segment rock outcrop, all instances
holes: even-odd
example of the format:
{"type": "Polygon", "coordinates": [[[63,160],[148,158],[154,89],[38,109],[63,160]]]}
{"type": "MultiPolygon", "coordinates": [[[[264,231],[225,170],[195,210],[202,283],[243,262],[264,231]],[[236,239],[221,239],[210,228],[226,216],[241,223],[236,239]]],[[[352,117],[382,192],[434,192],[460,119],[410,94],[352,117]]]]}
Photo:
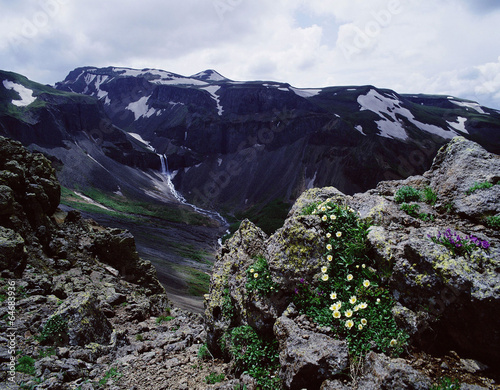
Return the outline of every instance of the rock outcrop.
{"type": "Polygon", "coordinates": [[[311,331],[304,331],[290,317],[298,287],[307,285],[319,295],[323,294],[320,268],[326,273],[325,249],[331,236],[318,210],[321,205],[338,204],[370,225],[366,239],[368,254],[366,258],[367,267],[378,275],[378,287],[388,290],[394,302],[392,316],[408,338],[407,353],[397,361],[383,354],[367,354],[364,369],[348,387],[356,388],[428,388],[432,379],[410,365],[408,350],[440,355],[452,350],[498,369],[500,345],[500,237],[498,224],[500,210],[500,156],[489,153],[477,144],[458,136],[439,151],[430,170],[420,176],[413,176],[403,181],[381,182],[376,188],[365,193],[348,196],[333,188],[313,189],[305,192],[296,202],[282,228],[269,237],[249,221],[243,222],[240,228],[221,250],[215,263],[210,291],[206,301],[208,344],[214,354],[234,358],[220,341],[235,328],[250,325],[261,337],[278,339],[281,368],[279,374],[286,388],[319,388],[320,384],[307,383],[303,375],[324,380],[324,388],[337,388],[335,374],[353,363],[347,364],[345,355],[335,353],[329,354],[323,350],[336,351],[335,343],[345,342],[342,331],[316,324],[311,331]],[[400,203],[398,189],[411,187],[417,198],[400,203]],[[261,282],[268,289],[255,290],[252,278],[260,279],[264,272],[268,281],[261,282]],[[331,346],[327,348],[316,348],[317,343],[331,346]],[[388,363],[391,369],[383,369],[388,363]]]}

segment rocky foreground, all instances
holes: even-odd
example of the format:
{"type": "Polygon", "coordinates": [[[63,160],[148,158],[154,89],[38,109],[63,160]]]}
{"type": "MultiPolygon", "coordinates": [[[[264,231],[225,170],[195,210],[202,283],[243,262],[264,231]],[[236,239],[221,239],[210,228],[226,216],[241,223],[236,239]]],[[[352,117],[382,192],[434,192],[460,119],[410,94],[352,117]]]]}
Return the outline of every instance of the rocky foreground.
{"type": "Polygon", "coordinates": [[[500,157],[458,137],[440,150],[429,172],[403,181],[382,182],[374,190],[348,197],[332,187],[307,191],[297,200],[282,228],[269,237],[248,220],[219,251],[203,317],[171,306],[151,264],[138,258],[133,237],[125,231],[104,228],[74,212],[64,213],[57,209],[61,192],[50,163],[42,155],[29,153],[19,143],[0,138],[1,387],[37,389],[496,389],[500,369],[500,157]],[[340,256],[344,239],[354,243],[360,237],[367,251],[361,265],[340,256]],[[343,218],[359,227],[370,225],[366,237],[335,224],[343,218]],[[398,199],[404,186],[430,195],[402,201],[398,199]],[[378,333],[374,332],[378,308],[386,310],[379,320],[388,325],[378,333]],[[347,280],[363,284],[353,289],[336,277],[346,271],[347,280]],[[321,309],[321,303],[335,293],[331,308],[321,309]]]}

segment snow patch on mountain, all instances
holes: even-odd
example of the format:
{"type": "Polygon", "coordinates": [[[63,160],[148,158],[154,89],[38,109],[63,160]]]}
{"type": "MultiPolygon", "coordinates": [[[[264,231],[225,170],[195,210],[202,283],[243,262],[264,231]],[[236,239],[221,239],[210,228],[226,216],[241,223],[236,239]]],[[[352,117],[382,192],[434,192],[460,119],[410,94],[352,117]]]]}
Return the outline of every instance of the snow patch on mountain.
{"type": "Polygon", "coordinates": [[[150,117],[156,113],[156,109],[148,107],[147,101],[149,100],[150,96],[144,96],[137,101],[132,103],[128,104],[126,108],[134,113],[135,120],[137,120],[141,117],[145,117],[149,118],[150,117]]]}
{"type": "Polygon", "coordinates": [[[302,88],[298,88],[290,87],[290,91],[291,90],[297,95],[304,98],[309,98],[315,96],[321,92],[323,90],[321,89],[316,89],[302,88]]]}
{"type": "Polygon", "coordinates": [[[12,104],[17,105],[15,106],[21,107],[26,106],[34,102],[37,98],[33,96],[33,91],[27,88],[20,84],[18,84],[8,80],[4,80],[3,85],[6,89],[13,90],[19,94],[21,100],[12,100],[12,104]]]}
{"type": "Polygon", "coordinates": [[[198,73],[194,75],[190,76],[190,78],[199,79],[206,81],[210,81],[217,82],[229,80],[223,76],[219,73],[214,70],[210,69],[198,73]]]}
{"type": "Polygon", "coordinates": [[[447,121],[448,124],[452,129],[460,131],[466,133],[468,133],[467,128],[466,130],[465,124],[467,120],[467,118],[463,117],[458,117],[457,120],[457,122],[453,122],[447,121]]]}
{"type": "Polygon", "coordinates": [[[402,102],[393,94],[386,96],[373,89],[372,89],[365,95],[360,95],[357,100],[361,107],[361,111],[365,110],[369,110],[375,113],[382,119],[376,122],[377,126],[380,131],[380,136],[388,138],[394,138],[404,140],[409,138],[405,130],[403,121],[398,116],[406,117],[411,123],[420,129],[429,133],[437,135],[446,139],[451,139],[457,134],[452,131],[443,129],[437,126],[423,123],[416,120],[410,110],[402,107],[402,102]]]}
{"type": "Polygon", "coordinates": [[[481,114],[485,114],[487,115],[489,114],[485,112],[478,103],[472,102],[468,102],[453,100],[449,100],[454,104],[463,107],[472,109],[476,111],[481,114]]]}
{"type": "Polygon", "coordinates": [[[128,134],[138,141],[146,146],[146,147],[154,152],[156,152],[154,148],[155,147],[152,147],[149,141],[144,140],[140,134],[129,132],[128,134]]]}
{"type": "Polygon", "coordinates": [[[221,116],[222,116],[223,111],[224,111],[222,106],[220,103],[220,98],[216,93],[220,88],[220,86],[209,86],[205,87],[199,88],[205,90],[210,93],[211,97],[216,101],[218,111],[218,115],[221,116]]]}

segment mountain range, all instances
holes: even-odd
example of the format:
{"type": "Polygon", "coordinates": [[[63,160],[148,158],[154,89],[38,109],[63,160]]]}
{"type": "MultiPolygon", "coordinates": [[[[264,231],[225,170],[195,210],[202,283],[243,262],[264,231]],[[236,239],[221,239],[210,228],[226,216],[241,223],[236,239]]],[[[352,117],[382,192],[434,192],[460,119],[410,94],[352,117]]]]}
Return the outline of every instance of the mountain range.
{"type": "Polygon", "coordinates": [[[450,96],[403,94],[369,85],[316,88],[296,88],[286,83],[267,81],[233,81],[210,69],[188,77],[156,69],[145,69],[80,67],[72,71],[53,87],[36,83],[12,72],[0,72],[0,134],[19,140],[32,149],[41,151],[60,164],[59,177],[62,184],[70,188],[96,187],[104,191],[123,194],[145,199],[160,199],[175,202],[180,193],[188,202],[229,215],[254,209],[259,210],[273,202],[281,202],[285,207],[310,187],[334,186],[348,195],[372,188],[381,180],[400,179],[427,170],[438,149],[456,135],[461,135],[477,142],[491,152],[500,153],[500,111],[482,106],[475,102],[450,96]]]}

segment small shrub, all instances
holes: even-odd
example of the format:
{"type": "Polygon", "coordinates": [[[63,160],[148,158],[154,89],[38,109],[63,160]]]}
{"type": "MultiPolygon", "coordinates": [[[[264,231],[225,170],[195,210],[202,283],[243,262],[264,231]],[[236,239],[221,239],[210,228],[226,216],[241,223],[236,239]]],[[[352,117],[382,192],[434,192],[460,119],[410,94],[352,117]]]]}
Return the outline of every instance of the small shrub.
{"type": "Polygon", "coordinates": [[[485,219],[485,225],[491,228],[496,230],[500,230],[500,215],[498,216],[490,216],[485,219]]]}
{"type": "Polygon", "coordinates": [[[123,375],[123,374],[119,372],[116,368],[111,368],[111,369],[107,371],[103,378],[98,382],[99,385],[104,386],[108,383],[109,380],[112,380],[114,382],[118,381],[123,375]]]}
{"type": "Polygon", "coordinates": [[[174,319],[175,317],[167,315],[162,315],[158,317],[157,316],[156,322],[157,324],[161,324],[163,322],[168,322],[174,319]]]}
{"type": "Polygon", "coordinates": [[[15,371],[31,375],[35,375],[36,370],[35,369],[35,360],[31,357],[26,355],[19,357],[18,363],[15,367],[15,371]]]}
{"type": "Polygon", "coordinates": [[[266,259],[262,257],[258,257],[257,262],[252,265],[247,271],[247,282],[246,287],[248,291],[256,291],[259,295],[264,296],[268,296],[272,293],[276,292],[279,285],[273,281],[271,275],[269,271],[269,267],[266,259]]]}
{"type": "Polygon", "coordinates": [[[138,334],[135,336],[135,340],[138,341],[143,341],[144,339],[143,335],[142,334],[138,334]]]}
{"type": "Polygon", "coordinates": [[[208,384],[213,384],[218,383],[224,381],[225,377],[224,373],[218,374],[217,375],[214,371],[207,376],[205,378],[205,382],[208,384]]]}
{"type": "Polygon", "coordinates": [[[401,210],[406,212],[409,215],[415,218],[422,219],[420,220],[427,221],[432,221],[434,220],[434,216],[430,214],[424,213],[419,213],[420,207],[418,204],[414,204],[402,203],[400,207],[401,210]]]}
{"type": "Polygon", "coordinates": [[[245,372],[254,377],[262,390],[272,390],[280,388],[280,380],[277,374],[280,366],[279,361],[278,342],[275,340],[270,341],[260,338],[252,327],[246,325],[231,329],[229,334],[229,338],[228,342],[230,353],[234,357],[236,371],[240,373],[245,372]]]}
{"type": "Polygon", "coordinates": [[[221,312],[223,317],[227,319],[232,319],[232,318],[234,314],[234,306],[231,297],[229,287],[225,287],[223,291],[222,302],[221,312]]]}
{"type": "Polygon", "coordinates": [[[425,202],[431,205],[435,205],[437,201],[437,195],[430,186],[426,186],[422,192],[423,197],[425,202]]]}
{"type": "Polygon", "coordinates": [[[206,343],[202,345],[201,345],[198,351],[197,355],[199,359],[203,360],[207,359],[212,356],[211,355],[210,351],[209,351],[206,343]]]}
{"type": "Polygon", "coordinates": [[[51,316],[44,326],[40,335],[35,338],[42,343],[51,343],[59,345],[63,344],[67,338],[67,321],[62,318],[61,316],[56,314],[56,315],[51,316]]]}
{"type": "Polygon", "coordinates": [[[459,390],[461,386],[458,380],[452,380],[451,378],[447,377],[442,377],[436,385],[432,386],[429,390],[459,390]]]}
{"type": "Polygon", "coordinates": [[[420,201],[421,197],[421,195],[420,191],[410,186],[403,186],[397,190],[394,197],[394,201],[397,203],[409,202],[414,201],[420,201]]]}
{"type": "Polygon", "coordinates": [[[493,187],[493,184],[488,182],[475,182],[466,192],[467,195],[469,195],[473,193],[478,190],[485,189],[487,189],[493,187]]]}

